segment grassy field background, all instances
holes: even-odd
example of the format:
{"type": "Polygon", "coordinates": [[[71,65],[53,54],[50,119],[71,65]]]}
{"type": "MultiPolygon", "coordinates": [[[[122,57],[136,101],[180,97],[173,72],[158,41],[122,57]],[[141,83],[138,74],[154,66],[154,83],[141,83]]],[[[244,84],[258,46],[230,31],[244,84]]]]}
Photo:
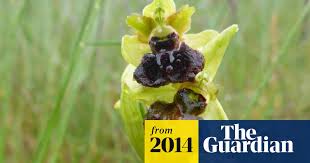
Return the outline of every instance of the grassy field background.
{"type": "MultiPolygon", "coordinates": [[[[119,97],[120,91],[120,76],[126,64],[121,57],[119,41],[124,34],[131,32],[125,23],[126,16],[133,12],[141,12],[143,7],[150,1],[132,0],[0,0],[0,141],[0,162],[11,163],[44,162],[96,162],[109,163],[138,162],[122,128],[122,124],[118,113],[113,109],[113,105],[119,97]]],[[[178,7],[185,3],[195,6],[197,10],[193,18],[192,28],[190,32],[195,33],[208,28],[222,30],[232,24],[239,24],[240,31],[230,46],[219,71],[216,77],[216,81],[220,89],[219,97],[230,119],[310,119],[310,113],[310,27],[309,2],[302,0],[176,0],[178,7]]]]}

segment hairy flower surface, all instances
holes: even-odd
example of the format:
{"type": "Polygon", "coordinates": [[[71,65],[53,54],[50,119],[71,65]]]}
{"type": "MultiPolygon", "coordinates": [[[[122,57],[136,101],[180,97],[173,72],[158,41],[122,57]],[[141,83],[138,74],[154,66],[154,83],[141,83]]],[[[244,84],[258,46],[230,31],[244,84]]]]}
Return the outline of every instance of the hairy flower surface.
{"type": "Polygon", "coordinates": [[[122,39],[122,44],[121,51],[123,57],[128,64],[122,76],[122,84],[121,97],[115,106],[120,112],[126,131],[131,143],[142,160],[144,151],[144,128],[143,123],[144,119],[198,119],[225,120],[227,117],[221,105],[217,99],[218,90],[213,82],[215,76],[225,52],[232,38],[238,30],[238,25],[232,25],[220,33],[213,30],[206,30],[196,34],[186,34],[190,30],[191,22],[191,17],[196,10],[192,7],[185,5],[177,11],[173,0],[152,0],[154,1],[145,7],[142,15],[136,14],[127,17],[127,24],[135,31],[135,35],[125,35],[122,39]]]}
{"type": "Polygon", "coordinates": [[[157,87],[169,84],[170,83],[195,82],[195,77],[198,73],[202,71],[204,67],[204,60],[203,55],[199,52],[191,48],[184,43],[182,43],[179,49],[170,51],[165,51],[154,54],[153,53],[144,55],[140,64],[135,71],[134,76],[136,81],[144,86],[151,87],[157,87]]]}

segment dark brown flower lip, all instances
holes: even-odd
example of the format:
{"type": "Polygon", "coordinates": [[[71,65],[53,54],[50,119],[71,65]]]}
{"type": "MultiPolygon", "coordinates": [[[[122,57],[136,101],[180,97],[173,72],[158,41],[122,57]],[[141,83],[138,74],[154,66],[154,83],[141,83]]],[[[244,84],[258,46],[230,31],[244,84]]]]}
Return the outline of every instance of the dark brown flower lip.
{"type": "Polygon", "coordinates": [[[136,81],[144,86],[151,87],[158,87],[166,85],[170,83],[194,82],[196,75],[203,70],[204,66],[204,59],[203,55],[199,52],[191,48],[183,42],[177,50],[167,51],[162,52],[158,53],[152,53],[144,55],[142,59],[141,63],[137,68],[134,73],[134,78],[136,81]]]}
{"type": "Polygon", "coordinates": [[[183,88],[184,89],[179,90],[177,94],[176,94],[174,98],[174,102],[181,106],[179,107],[183,109],[182,112],[185,113],[192,115],[198,116],[199,115],[205,111],[205,107],[207,106],[206,99],[200,94],[196,93],[193,91],[192,90],[183,88]]]}
{"type": "Polygon", "coordinates": [[[152,104],[148,110],[145,117],[146,120],[197,120],[201,119],[201,118],[197,116],[201,114],[204,112],[207,105],[207,101],[206,100],[202,95],[198,94],[193,91],[189,89],[182,89],[178,91],[179,92],[175,95],[174,102],[172,103],[167,103],[158,101],[152,104]]]}

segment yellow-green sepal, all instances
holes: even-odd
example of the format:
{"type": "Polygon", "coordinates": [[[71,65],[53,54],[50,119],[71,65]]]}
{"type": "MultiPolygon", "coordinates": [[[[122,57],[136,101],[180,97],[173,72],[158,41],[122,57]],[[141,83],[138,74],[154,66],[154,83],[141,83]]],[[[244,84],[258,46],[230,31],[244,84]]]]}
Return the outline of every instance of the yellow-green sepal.
{"type": "Polygon", "coordinates": [[[233,37],[238,31],[239,30],[237,25],[232,25],[226,29],[214,38],[204,47],[201,50],[205,58],[205,69],[202,71],[206,71],[209,77],[210,81],[212,81],[219,67],[224,55],[227,48],[230,42],[233,37]]]}
{"type": "Polygon", "coordinates": [[[194,49],[197,50],[201,51],[203,47],[205,47],[208,43],[219,35],[219,33],[217,31],[213,30],[206,30],[196,34],[184,34],[183,37],[184,42],[189,46],[194,49]]]}
{"type": "Polygon", "coordinates": [[[155,27],[156,25],[155,21],[151,18],[150,17],[142,16],[137,14],[133,14],[133,15],[127,17],[126,22],[128,26],[132,28],[137,32],[138,36],[140,36],[140,40],[144,42],[148,42],[149,35],[150,35],[152,31],[155,27]]]}
{"type": "Polygon", "coordinates": [[[174,14],[169,16],[166,21],[168,25],[172,26],[178,33],[181,36],[185,33],[190,30],[191,26],[191,18],[195,11],[195,8],[188,5],[184,5],[184,6],[180,8],[180,10],[175,13],[174,14]]]}
{"type": "Polygon", "coordinates": [[[164,12],[162,16],[165,18],[166,18],[176,12],[176,6],[173,0],[153,0],[153,2],[146,6],[143,10],[143,16],[145,16],[150,17],[155,19],[156,17],[156,12],[157,12],[159,8],[164,12]]]}
{"type": "Polygon", "coordinates": [[[143,56],[147,53],[151,52],[151,50],[148,44],[140,41],[137,35],[132,36],[128,35],[124,35],[126,36],[123,36],[122,41],[121,52],[123,57],[128,64],[131,64],[137,66],[139,65],[143,56]]]}
{"type": "Polygon", "coordinates": [[[126,133],[132,146],[143,163],[144,155],[144,125],[143,127],[144,119],[145,109],[141,103],[137,100],[133,100],[131,96],[131,93],[126,85],[123,84],[122,87],[121,97],[119,105],[120,105],[120,109],[118,109],[119,112],[121,116],[126,133]]]}

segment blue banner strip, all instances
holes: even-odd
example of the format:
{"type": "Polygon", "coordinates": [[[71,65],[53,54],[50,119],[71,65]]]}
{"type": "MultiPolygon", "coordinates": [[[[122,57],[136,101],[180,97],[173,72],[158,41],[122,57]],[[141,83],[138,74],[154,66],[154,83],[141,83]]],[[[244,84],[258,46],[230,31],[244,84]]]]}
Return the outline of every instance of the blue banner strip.
{"type": "Polygon", "coordinates": [[[240,120],[220,121],[209,121],[203,120],[199,122],[199,162],[202,163],[310,163],[310,120],[267,120],[263,121],[249,120],[238,121],[240,120]]]}

